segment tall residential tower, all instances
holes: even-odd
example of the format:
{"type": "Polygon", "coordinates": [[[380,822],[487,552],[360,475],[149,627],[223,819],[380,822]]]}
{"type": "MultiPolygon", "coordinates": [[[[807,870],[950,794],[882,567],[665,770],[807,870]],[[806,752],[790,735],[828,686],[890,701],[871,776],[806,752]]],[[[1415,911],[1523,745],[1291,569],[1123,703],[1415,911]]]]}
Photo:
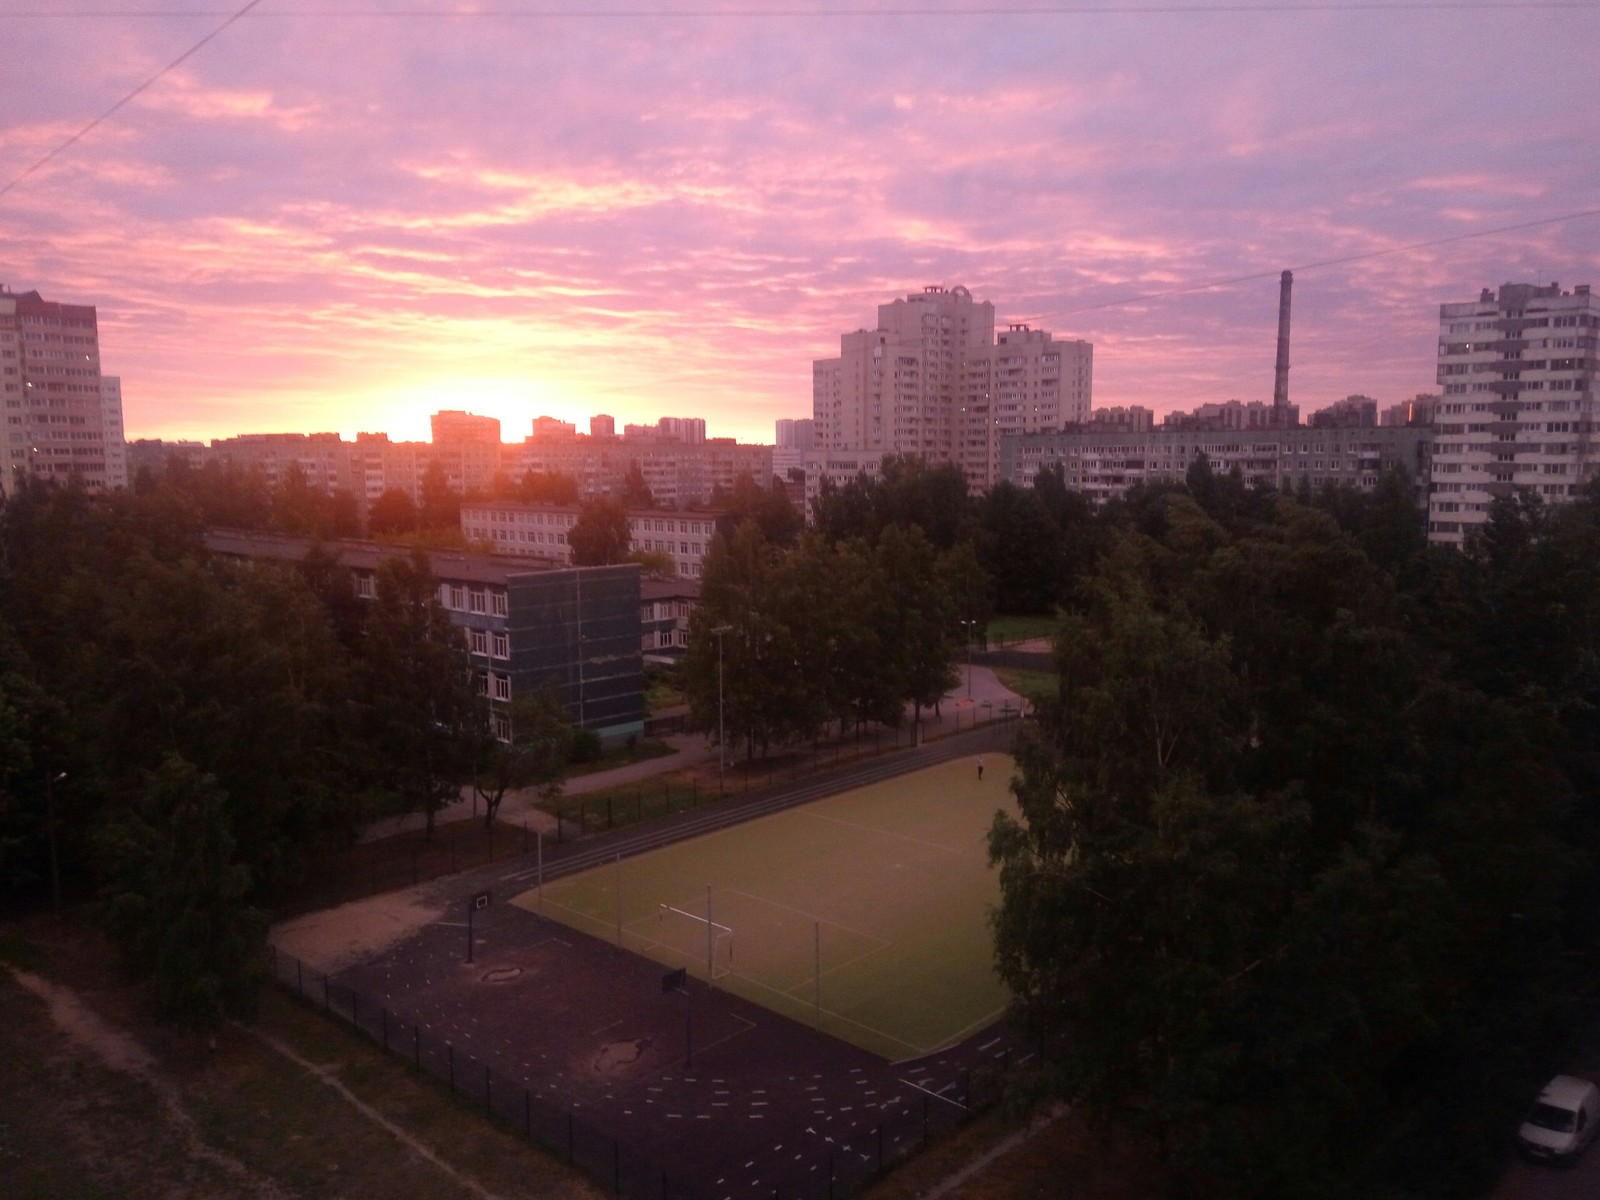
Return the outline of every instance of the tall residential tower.
{"type": "Polygon", "coordinates": [[[0,397],[5,413],[4,460],[0,472],[0,489],[9,490],[26,476],[66,481],[77,477],[89,489],[101,490],[126,484],[120,384],[107,391],[101,373],[95,307],[44,301],[36,291],[17,293],[0,290],[0,397]]]}
{"type": "Polygon", "coordinates": [[[1564,293],[1558,285],[1505,284],[1495,293],[1486,287],[1475,302],[1441,304],[1437,379],[1442,391],[1436,411],[1429,518],[1430,540],[1457,544],[1485,522],[1492,499],[1528,488],[1551,502],[1562,502],[1597,473],[1595,450],[1597,339],[1600,334],[1600,301],[1585,284],[1564,293]]]}
{"type": "Polygon", "coordinates": [[[1057,342],[1048,332],[1013,324],[996,339],[993,303],[975,301],[966,287],[931,287],[879,307],[876,328],[841,335],[840,356],[813,363],[813,418],[817,453],[847,452],[877,459],[884,454],[919,455],[931,464],[953,462],[962,468],[972,489],[984,490],[999,479],[999,439],[1005,435],[1059,429],[1064,423],[1087,421],[1091,396],[1092,346],[1084,341],[1057,342]]]}

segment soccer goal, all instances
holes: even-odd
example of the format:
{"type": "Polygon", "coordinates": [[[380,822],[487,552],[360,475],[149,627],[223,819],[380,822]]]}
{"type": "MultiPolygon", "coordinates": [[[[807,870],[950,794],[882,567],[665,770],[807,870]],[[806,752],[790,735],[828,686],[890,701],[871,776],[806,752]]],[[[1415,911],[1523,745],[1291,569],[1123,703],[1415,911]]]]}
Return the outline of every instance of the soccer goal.
{"type": "Polygon", "coordinates": [[[705,961],[710,979],[717,979],[730,974],[733,963],[733,928],[704,916],[663,903],[658,908],[659,941],[679,950],[692,961],[705,961]]]}

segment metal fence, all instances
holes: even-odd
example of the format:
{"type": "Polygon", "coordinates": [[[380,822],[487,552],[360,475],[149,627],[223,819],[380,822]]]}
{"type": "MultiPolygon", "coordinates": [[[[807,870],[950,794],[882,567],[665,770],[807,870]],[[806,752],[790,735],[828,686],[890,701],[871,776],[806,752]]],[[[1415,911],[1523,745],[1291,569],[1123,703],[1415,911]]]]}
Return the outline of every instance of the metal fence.
{"type": "Polygon", "coordinates": [[[580,1115],[575,1108],[557,1105],[535,1093],[529,1080],[514,1079],[480,1059],[274,947],[269,947],[271,978],[304,1001],[349,1024],[416,1069],[447,1085],[450,1092],[580,1171],[615,1196],[653,1200],[843,1200],[856,1195],[894,1163],[1000,1100],[1004,1071],[971,1068],[939,1092],[927,1091],[885,1110],[878,1123],[827,1149],[774,1163],[758,1181],[712,1183],[651,1157],[631,1144],[626,1129],[606,1129],[580,1115]]]}

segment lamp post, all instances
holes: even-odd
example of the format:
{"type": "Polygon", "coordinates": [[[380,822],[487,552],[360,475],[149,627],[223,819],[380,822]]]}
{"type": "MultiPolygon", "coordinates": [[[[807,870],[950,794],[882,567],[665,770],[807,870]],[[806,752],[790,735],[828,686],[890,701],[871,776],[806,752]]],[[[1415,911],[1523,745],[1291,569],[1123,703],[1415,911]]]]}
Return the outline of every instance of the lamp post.
{"type": "Polygon", "coordinates": [[[959,622],[965,629],[967,668],[967,697],[970,702],[972,698],[972,643],[975,633],[975,627],[977,623],[975,619],[963,619],[959,622]]]}
{"type": "Polygon", "coordinates": [[[718,698],[719,720],[719,794],[723,787],[725,768],[725,733],[724,710],[723,661],[723,636],[733,628],[725,624],[713,628],[712,632],[718,639],[718,698]]]}

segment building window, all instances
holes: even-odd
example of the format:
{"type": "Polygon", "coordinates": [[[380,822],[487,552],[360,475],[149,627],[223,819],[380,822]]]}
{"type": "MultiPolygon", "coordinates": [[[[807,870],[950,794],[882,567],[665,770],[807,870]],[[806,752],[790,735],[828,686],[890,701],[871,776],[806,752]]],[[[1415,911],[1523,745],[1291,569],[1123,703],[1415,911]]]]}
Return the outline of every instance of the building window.
{"type": "Polygon", "coordinates": [[[509,743],[512,737],[510,717],[502,713],[493,713],[492,718],[492,724],[494,735],[499,741],[509,743]]]}
{"type": "Polygon", "coordinates": [[[470,651],[474,654],[487,655],[489,647],[487,634],[484,630],[472,629],[469,633],[469,641],[470,651]]]}
{"type": "Polygon", "coordinates": [[[449,590],[449,600],[446,607],[459,611],[465,609],[465,589],[458,585],[450,585],[449,590]]]}
{"type": "Polygon", "coordinates": [[[500,591],[493,591],[489,593],[491,615],[502,617],[508,616],[508,597],[506,592],[500,591]]]}
{"type": "Polygon", "coordinates": [[[492,683],[492,693],[493,699],[501,701],[511,701],[511,681],[509,676],[500,674],[491,675],[492,683]]]}
{"type": "Polygon", "coordinates": [[[481,614],[487,612],[486,592],[482,589],[472,589],[469,593],[469,611],[481,614]]]}
{"type": "Polygon", "coordinates": [[[501,659],[509,658],[509,635],[501,632],[494,632],[491,641],[493,657],[501,659]]]}
{"type": "Polygon", "coordinates": [[[373,598],[375,594],[375,582],[373,576],[366,574],[360,574],[355,577],[355,589],[358,597],[369,599],[373,598]]]}
{"type": "Polygon", "coordinates": [[[488,676],[482,672],[474,672],[474,678],[475,690],[478,695],[488,695],[489,690],[488,685],[488,676]]]}

